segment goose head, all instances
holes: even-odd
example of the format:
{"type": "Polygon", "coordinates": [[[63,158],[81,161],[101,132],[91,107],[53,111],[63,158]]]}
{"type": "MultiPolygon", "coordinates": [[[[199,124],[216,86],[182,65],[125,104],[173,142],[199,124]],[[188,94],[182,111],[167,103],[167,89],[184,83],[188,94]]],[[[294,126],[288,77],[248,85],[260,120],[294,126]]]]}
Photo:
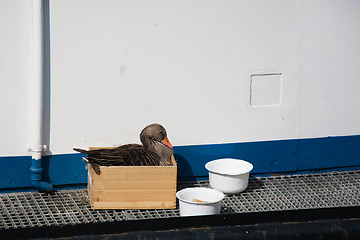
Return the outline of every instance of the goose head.
{"type": "Polygon", "coordinates": [[[162,159],[168,163],[163,165],[169,165],[171,156],[173,153],[173,149],[167,137],[167,133],[165,129],[162,125],[156,123],[154,124],[148,125],[148,126],[144,128],[140,134],[140,139],[145,148],[146,149],[159,155],[162,159]]]}

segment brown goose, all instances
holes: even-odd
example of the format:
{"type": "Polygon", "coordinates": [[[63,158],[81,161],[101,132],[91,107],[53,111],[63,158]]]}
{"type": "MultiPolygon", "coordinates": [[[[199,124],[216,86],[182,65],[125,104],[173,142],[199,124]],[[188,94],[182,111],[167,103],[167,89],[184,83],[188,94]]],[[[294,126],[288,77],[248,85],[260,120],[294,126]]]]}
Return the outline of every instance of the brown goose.
{"type": "Polygon", "coordinates": [[[86,158],[89,163],[104,166],[166,166],[171,165],[170,159],[173,152],[172,146],[168,140],[165,128],[159,124],[151,124],[143,129],[140,135],[140,139],[143,145],[137,144],[127,144],[111,149],[83,150],[84,149],[72,148],[76,151],[82,153],[87,154],[86,158]]]}

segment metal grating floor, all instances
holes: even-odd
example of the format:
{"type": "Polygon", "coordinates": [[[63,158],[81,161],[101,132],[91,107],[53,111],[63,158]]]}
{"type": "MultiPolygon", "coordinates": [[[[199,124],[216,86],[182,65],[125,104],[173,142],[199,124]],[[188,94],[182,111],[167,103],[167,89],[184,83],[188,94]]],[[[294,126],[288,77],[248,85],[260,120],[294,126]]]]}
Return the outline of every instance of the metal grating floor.
{"type": "MultiPolygon", "coordinates": [[[[332,172],[317,174],[250,178],[247,190],[241,193],[227,195],[223,201],[221,214],[227,214],[247,212],[256,212],[334,207],[355,206],[360,206],[360,171],[350,171],[346,172],[332,172]]],[[[178,209],[170,210],[92,210],[88,202],[87,189],[77,189],[75,190],[61,190],[52,195],[35,192],[12,193],[0,194],[0,229],[10,229],[46,226],[99,222],[128,221],[140,219],[179,217],[178,209]]],[[[187,187],[209,187],[208,181],[179,183],[178,190],[187,187]]]]}

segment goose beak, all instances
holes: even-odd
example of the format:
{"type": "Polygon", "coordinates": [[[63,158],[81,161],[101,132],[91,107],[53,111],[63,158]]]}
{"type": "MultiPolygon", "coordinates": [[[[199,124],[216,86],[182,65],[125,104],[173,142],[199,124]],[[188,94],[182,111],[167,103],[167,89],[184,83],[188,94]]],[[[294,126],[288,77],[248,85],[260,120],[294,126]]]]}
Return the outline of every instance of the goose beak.
{"type": "Polygon", "coordinates": [[[173,147],[167,137],[165,137],[161,142],[167,146],[172,149],[173,147]]]}

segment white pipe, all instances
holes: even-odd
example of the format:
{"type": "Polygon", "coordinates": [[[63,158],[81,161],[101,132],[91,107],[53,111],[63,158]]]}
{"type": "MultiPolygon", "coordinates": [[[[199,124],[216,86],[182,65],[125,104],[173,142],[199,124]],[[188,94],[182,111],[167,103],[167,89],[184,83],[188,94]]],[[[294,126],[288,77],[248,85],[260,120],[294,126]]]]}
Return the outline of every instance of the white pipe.
{"type": "Polygon", "coordinates": [[[31,138],[31,153],[32,157],[31,180],[33,185],[43,191],[52,191],[52,185],[41,181],[41,174],[42,172],[41,161],[44,149],[43,140],[44,99],[44,23],[43,0],[32,0],[32,9],[33,13],[32,24],[32,80],[31,88],[32,86],[31,126],[32,131],[31,138]]]}
{"type": "Polygon", "coordinates": [[[43,59],[44,53],[44,42],[43,19],[43,0],[32,0],[33,10],[33,19],[32,26],[33,30],[32,35],[32,107],[31,111],[32,123],[32,141],[31,150],[33,158],[37,159],[41,159],[42,155],[43,148],[42,144],[43,136],[43,117],[44,75],[44,63],[43,59]]]}

